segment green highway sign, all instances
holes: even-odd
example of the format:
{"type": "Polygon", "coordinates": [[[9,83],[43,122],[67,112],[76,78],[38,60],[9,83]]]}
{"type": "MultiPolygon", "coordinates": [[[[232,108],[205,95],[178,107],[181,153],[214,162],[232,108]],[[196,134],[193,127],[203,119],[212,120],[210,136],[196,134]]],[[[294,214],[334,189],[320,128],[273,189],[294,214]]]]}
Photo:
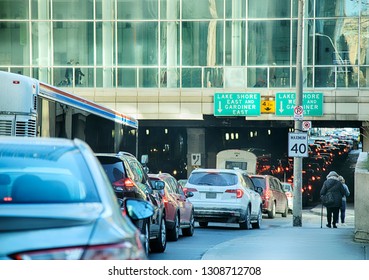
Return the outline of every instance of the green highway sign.
{"type": "MultiPolygon", "coordinates": [[[[302,103],[303,111],[303,116],[323,116],[323,100],[324,98],[323,93],[303,93],[302,103]]],[[[275,106],[276,106],[275,110],[275,114],[279,116],[293,116],[294,112],[296,95],[295,93],[276,93],[275,102],[276,100],[275,106]]]]}
{"type": "Polygon", "coordinates": [[[259,116],[260,112],[261,102],[260,93],[214,93],[214,116],[259,116]]]}

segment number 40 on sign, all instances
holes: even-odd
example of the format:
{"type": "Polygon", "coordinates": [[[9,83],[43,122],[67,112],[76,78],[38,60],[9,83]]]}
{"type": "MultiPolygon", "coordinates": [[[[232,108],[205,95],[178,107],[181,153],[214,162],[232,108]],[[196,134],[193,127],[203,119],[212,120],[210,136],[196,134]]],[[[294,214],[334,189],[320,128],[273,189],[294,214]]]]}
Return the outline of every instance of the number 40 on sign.
{"type": "Polygon", "coordinates": [[[306,133],[289,133],[288,150],[288,156],[291,157],[308,157],[308,134],[306,133]]]}

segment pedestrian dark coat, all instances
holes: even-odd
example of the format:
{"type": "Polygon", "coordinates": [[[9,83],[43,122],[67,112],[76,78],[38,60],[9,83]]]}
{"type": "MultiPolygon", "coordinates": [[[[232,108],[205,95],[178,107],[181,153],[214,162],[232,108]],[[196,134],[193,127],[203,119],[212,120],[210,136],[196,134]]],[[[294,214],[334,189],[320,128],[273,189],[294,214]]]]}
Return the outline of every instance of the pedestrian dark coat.
{"type": "Polygon", "coordinates": [[[334,204],[329,207],[341,207],[342,203],[342,198],[346,193],[346,192],[342,184],[339,180],[339,175],[335,172],[333,171],[328,174],[327,179],[323,184],[320,194],[321,196],[324,195],[328,192],[334,193],[333,194],[334,198],[334,204]]]}

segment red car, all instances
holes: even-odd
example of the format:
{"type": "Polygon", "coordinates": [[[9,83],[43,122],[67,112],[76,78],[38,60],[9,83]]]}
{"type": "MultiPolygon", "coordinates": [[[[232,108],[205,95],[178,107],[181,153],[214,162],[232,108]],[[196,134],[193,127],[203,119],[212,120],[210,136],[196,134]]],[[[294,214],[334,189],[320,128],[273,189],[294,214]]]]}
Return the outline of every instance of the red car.
{"type": "Polygon", "coordinates": [[[250,175],[251,179],[256,187],[263,187],[263,192],[261,196],[263,203],[263,213],[267,213],[269,218],[274,218],[278,212],[283,217],[287,217],[288,213],[288,202],[287,197],[284,191],[281,183],[279,179],[273,176],[269,175],[250,175]]]}
{"type": "Polygon", "coordinates": [[[164,190],[159,191],[163,198],[165,209],[166,218],[167,240],[172,241],[177,241],[179,237],[181,230],[183,236],[192,236],[194,233],[195,224],[194,217],[194,209],[192,203],[186,198],[194,196],[192,192],[187,192],[185,194],[182,187],[174,177],[169,174],[165,173],[161,173],[157,174],[149,174],[149,177],[154,185],[158,181],[163,181],[165,184],[164,190]]]}

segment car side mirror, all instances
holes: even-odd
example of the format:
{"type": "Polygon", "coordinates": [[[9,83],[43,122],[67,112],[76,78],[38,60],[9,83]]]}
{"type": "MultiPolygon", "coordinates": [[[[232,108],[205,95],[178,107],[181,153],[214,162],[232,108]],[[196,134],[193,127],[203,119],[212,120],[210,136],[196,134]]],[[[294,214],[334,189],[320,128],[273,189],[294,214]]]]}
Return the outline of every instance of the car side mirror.
{"type": "Polygon", "coordinates": [[[156,190],[163,190],[165,187],[165,183],[163,181],[159,180],[151,181],[153,182],[152,186],[153,184],[153,189],[156,190]]]}
{"type": "Polygon", "coordinates": [[[147,201],[139,199],[129,198],[127,198],[123,200],[123,207],[128,216],[133,220],[140,220],[145,219],[151,217],[154,213],[154,208],[152,204],[147,201]]]}
{"type": "Polygon", "coordinates": [[[192,197],[194,196],[193,192],[189,191],[188,192],[187,190],[186,195],[187,198],[192,197]]]}

